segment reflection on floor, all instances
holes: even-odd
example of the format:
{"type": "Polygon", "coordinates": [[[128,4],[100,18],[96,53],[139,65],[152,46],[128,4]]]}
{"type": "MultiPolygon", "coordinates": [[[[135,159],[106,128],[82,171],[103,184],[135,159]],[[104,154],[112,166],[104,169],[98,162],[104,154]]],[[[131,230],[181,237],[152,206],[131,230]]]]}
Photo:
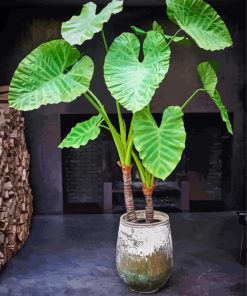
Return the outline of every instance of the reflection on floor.
{"type": "MultiPolygon", "coordinates": [[[[131,292],[119,278],[115,269],[115,246],[117,234],[119,215],[107,214],[103,215],[45,216],[34,216],[30,238],[24,247],[4,269],[0,277],[0,295],[22,296],[54,296],[58,295],[81,296],[105,296],[140,295],[131,292]]],[[[155,295],[178,296],[238,296],[245,295],[245,268],[239,264],[238,260],[241,237],[241,228],[237,221],[236,212],[222,212],[220,213],[171,213],[170,217],[174,246],[174,256],[175,264],[173,274],[167,285],[155,295]]]]}

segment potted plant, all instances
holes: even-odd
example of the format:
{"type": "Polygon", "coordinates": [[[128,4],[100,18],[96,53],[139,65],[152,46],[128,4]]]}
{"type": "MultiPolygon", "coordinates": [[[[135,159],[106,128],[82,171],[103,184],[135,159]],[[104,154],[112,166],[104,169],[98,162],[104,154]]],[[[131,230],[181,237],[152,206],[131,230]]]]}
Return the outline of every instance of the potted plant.
{"type": "Polygon", "coordinates": [[[170,43],[188,43],[191,39],[201,48],[207,50],[221,50],[232,45],[232,40],[225,24],[213,8],[202,0],[166,0],[168,18],[179,28],[173,35],[167,35],[156,21],[147,32],[137,27],[132,26],[133,33],[123,33],[115,39],[109,49],[103,30],[103,26],[113,14],[119,13],[123,8],[123,0],[113,0],[96,15],[96,5],[91,2],[84,5],[80,14],[63,23],[61,29],[63,39],[55,40],[42,44],[21,61],[14,74],[10,85],[9,103],[12,108],[25,111],[36,109],[43,105],[70,102],[83,95],[92,105],[98,113],[88,120],[77,124],[60,144],[60,148],[78,148],[97,138],[102,128],[108,130],[111,134],[119,156],[118,163],[123,172],[124,193],[126,213],[121,216],[117,246],[117,268],[120,276],[133,290],[141,292],[152,292],[161,288],[167,281],[171,273],[173,264],[172,243],[168,215],[153,210],[152,197],[156,178],[164,180],[171,174],[180,160],[185,146],[186,134],[183,121],[183,111],[193,98],[200,92],[206,92],[219,109],[228,130],[232,135],[232,130],[227,111],[216,88],[217,78],[215,64],[207,61],[199,64],[197,70],[202,84],[200,88],[195,90],[190,97],[178,106],[170,106],[164,110],[160,126],[155,122],[150,109],[150,103],[157,89],[169,70],[171,52],[170,43]],[[75,45],[81,45],[92,38],[97,32],[101,32],[106,54],[104,65],[104,76],[107,87],[115,101],[119,125],[114,126],[102,102],[89,87],[95,66],[89,56],[81,54],[75,45]],[[146,202],[146,209],[142,211],[135,211],[131,180],[132,161],[133,159],[139,171],[142,182],[142,189],[146,202]],[[133,113],[129,129],[123,118],[121,106],[133,113]],[[141,46],[144,54],[143,61],[139,58],[141,46]],[[184,30],[188,37],[177,35],[184,30]]]}

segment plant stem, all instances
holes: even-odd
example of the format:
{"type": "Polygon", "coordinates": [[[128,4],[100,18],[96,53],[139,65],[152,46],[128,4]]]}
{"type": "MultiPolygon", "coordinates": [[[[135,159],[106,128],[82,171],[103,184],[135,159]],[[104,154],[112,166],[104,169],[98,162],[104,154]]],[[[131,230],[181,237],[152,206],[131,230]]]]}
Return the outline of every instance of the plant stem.
{"type": "Polygon", "coordinates": [[[126,150],[125,160],[125,164],[127,165],[130,165],[131,163],[131,159],[133,144],[133,134],[129,137],[126,150]]]}
{"type": "Polygon", "coordinates": [[[109,49],[107,44],[104,32],[104,31],[102,27],[101,33],[104,45],[106,52],[107,53],[109,49]]]}
{"type": "Polygon", "coordinates": [[[132,150],[132,155],[137,167],[140,174],[141,179],[143,184],[145,184],[146,180],[145,182],[145,170],[139,158],[136,153],[132,150]]]}
{"type": "Polygon", "coordinates": [[[167,44],[167,46],[165,48],[169,46],[174,39],[181,30],[182,32],[182,29],[179,29],[179,31],[178,29],[172,37],[167,44]]]}
{"type": "Polygon", "coordinates": [[[111,131],[110,128],[109,128],[106,126],[101,124],[100,127],[101,127],[109,131],[111,131]]]}
{"type": "Polygon", "coordinates": [[[126,209],[128,217],[128,220],[132,222],[137,222],[137,219],[135,209],[133,194],[132,187],[132,176],[131,178],[132,165],[129,166],[125,165],[121,165],[123,176],[124,190],[124,194],[126,209]]]}
{"type": "Polygon", "coordinates": [[[89,94],[91,98],[96,102],[94,103],[98,103],[97,104],[106,114],[103,104],[101,102],[96,96],[89,88],[87,92],[89,94]]]}
{"type": "Polygon", "coordinates": [[[120,104],[117,101],[116,103],[116,107],[118,116],[119,126],[121,139],[123,144],[126,150],[126,130],[124,126],[123,120],[121,112],[120,104]]]}
{"type": "Polygon", "coordinates": [[[192,94],[185,102],[181,107],[181,109],[184,109],[187,105],[199,91],[204,91],[204,89],[198,89],[196,90],[192,93],[192,94]]]}
{"type": "Polygon", "coordinates": [[[152,223],[153,221],[154,214],[153,201],[153,193],[155,185],[154,184],[154,175],[152,174],[147,170],[145,170],[146,172],[146,181],[143,185],[142,190],[145,197],[146,205],[145,209],[146,215],[146,223],[152,223]]]}
{"type": "Polygon", "coordinates": [[[133,115],[132,117],[129,130],[126,147],[125,164],[130,165],[131,163],[131,159],[133,147],[133,115]]]}
{"type": "Polygon", "coordinates": [[[128,136],[127,143],[129,142],[130,138],[133,134],[133,114],[132,117],[129,130],[128,136]]]}
{"type": "Polygon", "coordinates": [[[96,102],[99,107],[99,108],[101,111],[103,117],[106,122],[111,130],[113,132],[119,136],[119,135],[116,130],[114,126],[110,120],[107,114],[103,105],[97,97],[92,91],[88,90],[87,93],[88,93],[90,98],[96,102]]]}
{"type": "Polygon", "coordinates": [[[145,169],[145,186],[148,188],[150,188],[151,184],[150,183],[151,180],[150,179],[151,177],[149,171],[145,169]]]}
{"type": "Polygon", "coordinates": [[[102,104],[94,94],[89,90],[87,90],[89,91],[83,94],[88,101],[94,106],[96,110],[100,113],[107,124],[110,130],[115,144],[118,152],[121,163],[124,163],[125,157],[125,153],[124,148],[122,144],[121,139],[115,128],[111,122],[102,104]],[[98,104],[96,103],[97,101],[98,103],[98,104]]]}
{"type": "MultiPolygon", "coordinates": [[[[129,221],[133,222],[137,221],[133,196],[132,187],[132,180],[131,173],[132,169],[131,158],[131,154],[133,142],[133,138],[126,143],[126,129],[125,124],[122,117],[121,110],[119,103],[116,101],[116,107],[118,116],[120,135],[119,139],[114,137],[117,132],[114,127],[111,123],[106,121],[110,129],[116,145],[119,154],[120,160],[123,176],[124,190],[124,194],[126,209],[129,221]],[[127,156],[130,155],[130,157],[127,156]]],[[[108,47],[103,29],[102,29],[101,33],[106,53],[108,52],[108,47]]],[[[107,114],[106,115],[108,118],[107,114]]]]}
{"type": "MultiPolygon", "coordinates": [[[[124,147],[125,150],[126,148],[126,131],[124,127],[123,120],[119,103],[116,101],[115,101],[118,117],[120,133],[121,140],[124,147]]],[[[106,53],[108,52],[109,48],[107,44],[107,42],[105,36],[103,28],[101,31],[101,34],[105,49],[106,53]]],[[[123,162],[122,164],[124,164],[123,162]]]]}
{"type": "Polygon", "coordinates": [[[152,223],[153,221],[154,214],[153,207],[153,198],[154,184],[153,184],[148,187],[144,184],[143,183],[142,191],[145,197],[146,205],[145,209],[146,215],[146,223],[152,223]]]}
{"type": "Polygon", "coordinates": [[[95,102],[90,96],[88,93],[83,93],[84,96],[93,106],[102,116],[104,118],[103,114],[104,116],[104,114],[102,110],[95,102]]]}

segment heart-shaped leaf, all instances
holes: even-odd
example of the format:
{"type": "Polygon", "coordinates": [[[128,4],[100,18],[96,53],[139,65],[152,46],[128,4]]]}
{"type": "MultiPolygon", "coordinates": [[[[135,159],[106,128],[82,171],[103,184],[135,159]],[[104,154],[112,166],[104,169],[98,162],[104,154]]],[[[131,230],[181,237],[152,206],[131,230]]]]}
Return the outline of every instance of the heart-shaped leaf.
{"type": "Polygon", "coordinates": [[[80,146],[84,146],[90,141],[88,140],[93,140],[97,138],[100,133],[100,130],[99,125],[102,120],[102,116],[100,114],[96,116],[92,116],[90,119],[80,123],[76,124],[76,126],[72,128],[70,132],[66,137],[60,144],[58,147],[61,148],[79,148],[80,146]]]}
{"type": "Polygon", "coordinates": [[[177,165],[181,158],[185,146],[186,134],[183,121],[183,113],[180,107],[176,106],[167,107],[163,113],[161,125],[158,127],[153,117],[148,108],[146,108],[134,114],[134,120],[133,124],[134,132],[134,144],[139,154],[145,168],[156,177],[165,180],[170,175],[177,165]]]}
{"type": "Polygon", "coordinates": [[[106,84],[113,97],[124,107],[128,110],[135,112],[141,110],[144,106],[148,105],[160,83],[164,78],[169,68],[170,50],[164,37],[160,33],[153,31],[148,31],[143,44],[143,50],[144,58],[142,62],[139,61],[140,47],[140,43],[137,37],[131,33],[124,33],[115,39],[106,55],[104,67],[104,75],[106,84]]]}
{"type": "Polygon", "coordinates": [[[25,58],[21,62],[15,72],[11,82],[8,97],[10,106],[16,109],[25,111],[39,108],[41,105],[52,104],[63,102],[70,102],[74,100],[83,93],[88,90],[93,73],[94,65],[90,57],[86,56],[80,57],[80,52],[64,40],[54,40],[41,45],[34,50],[25,58]]]}
{"type": "Polygon", "coordinates": [[[223,49],[232,45],[232,40],[228,30],[224,22],[213,8],[208,4],[202,0],[166,0],[167,8],[167,13],[170,19],[194,39],[198,46],[206,50],[218,50],[223,49]]]}
{"type": "Polygon", "coordinates": [[[216,87],[218,80],[213,66],[208,62],[203,62],[198,65],[198,72],[205,90],[213,100],[220,111],[222,120],[226,123],[226,125],[227,129],[230,134],[233,134],[231,123],[229,119],[228,113],[227,110],[222,101],[219,93],[216,89],[216,87]]]}
{"type": "Polygon", "coordinates": [[[107,22],[110,18],[112,14],[116,14],[122,11],[123,7],[123,1],[114,0],[103,8],[99,14],[96,14],[97,5],[91,2],[84,5],[83,6],[80,16],[73,16],[69,21],[62,23],[61,33],[63,38],[71,44],[73,45],[76,44],[81,45],[87,40],[93,39],[94,34],[99,32],[103,29],[103,24],[107,22]]]}

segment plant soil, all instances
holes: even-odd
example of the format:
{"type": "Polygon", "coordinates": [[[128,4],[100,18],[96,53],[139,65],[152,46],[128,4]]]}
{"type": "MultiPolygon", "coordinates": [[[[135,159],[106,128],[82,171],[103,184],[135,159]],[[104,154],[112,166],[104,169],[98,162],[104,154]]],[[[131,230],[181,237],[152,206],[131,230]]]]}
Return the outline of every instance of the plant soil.
{"type": "MultiPolygon", "coordinates": [[[[136,223],[141,224],[146,224],[146,219],[140,219],[139,221],[138,219],[136,223]]],[[[149,223],[154,223],[161,222],[161,221],[157,219],[153,219],[152,222],[149,223]]]]}

